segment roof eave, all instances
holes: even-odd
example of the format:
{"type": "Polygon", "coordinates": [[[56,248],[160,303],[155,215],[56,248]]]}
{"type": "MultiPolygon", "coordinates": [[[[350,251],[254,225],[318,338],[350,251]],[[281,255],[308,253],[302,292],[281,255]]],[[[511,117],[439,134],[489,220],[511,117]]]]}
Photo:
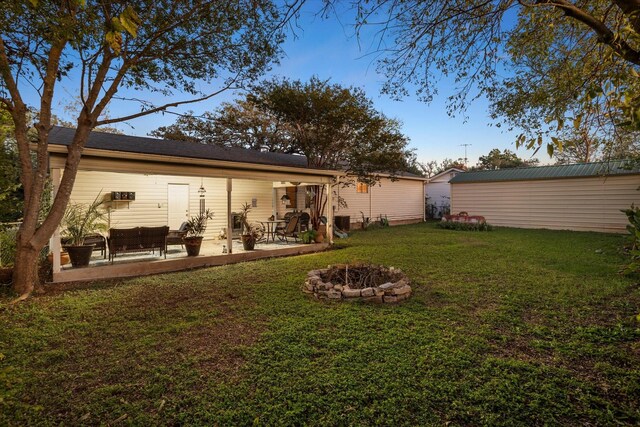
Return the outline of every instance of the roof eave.
{"type": "Polygon", "coordinates": [[[430,181],[435,179],[448,173],[452,171],[456,171],[459,173],[464,173],[465,171],[461,169],[455,168],[449,168],[427,179],[430,181]]]}
{"type": "MultiPolygon", "coordinates": [[[[385,178],[402,179],[411,180],[422,181],[426,182],[429,179],[425,177],[413,176],[408,176],[396,175],[381,173],[377,173],[375,174],[370,174],[385,178]]],[[[344,176],[348,176],[357,177],[357,175],[355,174],[347,173],[343,172],[342,175],[344,176]]]]}
{"type": "MultiPolygon", "coordinates": [[[[116,158],[115,153],[118,154],[117,158],[142,161],[184,164],[186,159],[194,165],[232,169],[286,172],[305,173],[312,175],[333,176],[337,177],[344,176],[344,172],[333,170],[276,165],[218,160],[150,154],[108,150],[91,148],[85,148],[83,151],[83,156],[89,156],[109,158],[116,158]]],[[[68,146],[56,144],[49,144],[47,150],[49,153],[68,154],[68,146]]],[[[36,145],[32,144],[32,150],[36,145]]]]}
{"type": "Polygon", "coordinates": [[[452,184],[462,184],[483,183],[508,182],[531,181],[538,181],[561,180],[570,179],[593,178],[612,178],[633,175],[639,175],[640,172],[635,172],[631,171],[627,173],[622,173],[599,175],[591,175],[569,176],[545,177],[524,178],[502,179],[491,179],[473,180],[454,182],[455,177],[448,183],[452,184]]]}

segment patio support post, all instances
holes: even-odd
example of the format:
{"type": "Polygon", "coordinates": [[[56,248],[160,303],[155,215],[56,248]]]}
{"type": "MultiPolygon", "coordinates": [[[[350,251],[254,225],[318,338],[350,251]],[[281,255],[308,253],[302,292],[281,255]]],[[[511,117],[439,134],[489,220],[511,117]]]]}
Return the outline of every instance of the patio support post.
{"type": "Polygon", "coordinates": [[[228,253],[231,254],[233,253],[232,241],[233,223],[231,204],[232,202],[232,179],[228,177],[226,181],[227,199],[227,241],[228,253]]]}
{"type": "Polygon", "coordinates": [[[326,186],[327,196],[327,202],[326,206],[327,214],[327,223],[326,227],[327,231],[327,237],[330,244],[333,244],[333,193],[332,189],[333,185],[330,181],[326,186]]]}
{"type": "Polygon", "coordinates": [[[277,189],[274,187],[272,190],[272,214],[274,218],[275,219],[276,219],[277,213],[277,201],[278,203],[277,196],[277,189]]]}
{"type": "MultiPolygon", "coordinates": [[[[61,271],[61,255],[60,257],[61,250],[60,227],[58,226],[55,230],[51,238],[50,237],[49,248],[53,255],[52,264],[52,273],[56,274],[61,271]]],[[[61,169],[57,168],[50,170],[50,174],[52,182],[52,200],[58,192],[61,176],[61,169]]]]}

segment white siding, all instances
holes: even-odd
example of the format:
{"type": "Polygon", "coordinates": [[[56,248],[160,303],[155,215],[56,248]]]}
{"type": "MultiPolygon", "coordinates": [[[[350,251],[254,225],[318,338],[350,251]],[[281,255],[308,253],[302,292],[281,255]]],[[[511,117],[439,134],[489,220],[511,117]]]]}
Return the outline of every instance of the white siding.
{"type": "MultiPolygon", "coordinates": [[[[110,228],[128,228],[138,226],[157,226],[166,225],[168,220],[167,201],[168,184],[188,184],[190,196],[190,215],[199,213],[199,197],[198,190],[202,182],[206,190],[205,196],[206,207],[214,212],[214,219],[209,222],[205,238],[216,237],[221,229],[226,227],[226,178],[205,178],[191,177],[160,175],[129,174],[109,172],[82,171],[78,172],[71,198],[72,202],[89,203],[101,192],[105,198],[113,191],[132,191],[136,193],[136,200],[128,202],[106,203],[109,211],[110,228]]],[[[238,211],[244,202],[251,202],[252,198],[257,198],[257,206],[250,214],[250,219],[254,221],[267,219],[272,213],[272,182],[234,179],[232,194],[232,211],[238,211]]]]}
{"type": "Polygon", "coordinates": [[[450,205],[451,193],[451,185],[446,181],[441,181],[437,182],[429,182],[426,186],[426,195],[428,199],[427,202],[428,204],[432,204],[439,207],[446,205],[450,205]]]}
{"type": "Polygon", "coordinates": [[[372,220],[378,219],[380,215],[385,216],[391,221],[399,221],[422,220],[424,216],[424,198],[423,181],[417,180],[399,179],[394,182],[384,177],[379,183],[369,187],[369,193],[357,193],[355,186],[342,187],[335,191],[347,202],[347,208],[336,207],[335,215],[350,215],[352,223],[362,221],[361,211],[372,220]]]}
{"type": "MultiPolygon", "coordinates": [[[[380,183],[369,187],[369,193],[357,193],[355,185],[344,187],[340,185],[333,187],[334,199],[334,214],[342,216],[349,215],[352,223],[362,222],[362,213],[373,220],[378,219],[380,215],[385,216],[391,221],[403,221],[420,220],[424,219],[423,208],[423,181],[402,179],[394,181],[384,178],[380,183]],[[347,204],[347,208],[340,208],[337,202],[338,196],[342,197],[347,204]]],[[[301,185],[298,189],[297,210],[302,211],[309,211],[305,206],[306,187],[301,185]]],[[[280,198],[285,194],[285,188],[277,188],[277,208],[278,216],[281,217],[287,212],[294,209],[285,209],[284,205],[280,202],[280,198]]]]}
{"type": "Polygon", "coordinates": [[[452,213],[465,211],[472,215],[483,215],[491,225],[525,228],[567,229],[571,230],[609,232],[625,232],[627,221],[626,216],[619,210],[628,208],[633,203],[638,204],[640,200],[638,189],[640,182],[640,175],[621,176],[525,181],[464,183],[452,184],[452,213]]]}

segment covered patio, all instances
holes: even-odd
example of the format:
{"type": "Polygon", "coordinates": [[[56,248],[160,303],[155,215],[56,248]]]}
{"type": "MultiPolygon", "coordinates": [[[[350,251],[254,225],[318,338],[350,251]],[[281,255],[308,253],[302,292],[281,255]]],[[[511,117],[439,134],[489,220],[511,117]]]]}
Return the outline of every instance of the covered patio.
{"type": "MultiPolygon", "coordinates": [[[[60,265],[61,233],[57,230],[50,242],[53,258],[53,281],[58,282],[144,275],[212,265],[218,265],[267,257],[292,255],[322,250],[332,243],[333,225],[331,186],[339,181],[341,172],[306,168],[305,157],[233,148],[227,148],[180,141],[172,141],[93,132],[85,149],[71,196],[72,203],[89,203],[99,196],[107,213],[109,229],[167,226],[176,231],[186,219],[207,209],[214,211],[214,218],[209,221],[199,257],[188,257],[179,244],[167,247],[166,258],[150,251],[119,256],[111,261],[95,250],[88,268],[74,268],[60,265]],[[322,189],[327,200],[324,214],[327,219],[325,244],[305,244],[295,239],[282,240],[272,235],[257,244],[255,250],[245,252],[239,239],[238,212],[243,204],[250,204],[249,222],[275,226],[267,223],[271,219],[282,219],[283,213],[304,210],[304,205],[292,203],[287,195],[292,188],[322,189]]],[[[50,136],[50,173],[55,193],[62,176],[67,149],[73,130],[55,127],[50,136]]]]}

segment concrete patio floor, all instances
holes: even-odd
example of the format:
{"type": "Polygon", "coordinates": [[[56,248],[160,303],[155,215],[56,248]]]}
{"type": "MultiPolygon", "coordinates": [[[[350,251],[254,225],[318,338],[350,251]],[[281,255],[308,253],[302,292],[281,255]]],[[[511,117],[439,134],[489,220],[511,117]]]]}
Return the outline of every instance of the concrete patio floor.
{"type": "Polygon", "coordinates": [[[85,281],[138,276],[163,273],[201,267],[222,265],[265,258],[297,255],[322,251],[329,247],[328,243],[303,244],[301,241],[295,242],[291,239],[288,243],[280,241],[257,243],[253,251],[245,251],[240,240],[233,240],[233,254],[223,253],[223,245],[226,245],[226,240],[205,240],[202,245],[200,255],[195,257],[186,256],[186,251],[178,245],[168,247],[166,259],[158,253],[145,252],[128,254],[117,257],[113,263],[103,257],[98,250],[94,252],[89,266],[84,268],[74,268],[69,264],[63,266],[60,272],[53,274],[53,282],[62,282],[85,281]]]}
{"type": "MultiPolygon", "coordinates": [[[[150,251],[135,253],[118,254],[113,263],[108,259],[108,253],[106,258],[97,251],[93,252],[89,267],[126,263],[165,260],[164,255],[160,256],[159,251],[156,250],[154,254],[150,251]]],[[[203,240],[199,256],[206,256],[227,255],[223,251],[227,244],[227,240],[203,240]]],[[[264,242],[260,242],[255,245],[254,251],[248,252],[262,252],[304,245],[299,239],[296,243],[292,238],[288,242],[276,240],[275,242],[269,241],[269,243],[264,242]]],[[[168,247],[166,259],[177,259],[187,257],[186,250],[179,245],[172,245],[168,247]]],[[[242,243],[242,241],[233,239],[233,254],[245,253],[242,243]]],[[[71,264],[61,266],[64,271],[72,268],[71,264]]]]}

